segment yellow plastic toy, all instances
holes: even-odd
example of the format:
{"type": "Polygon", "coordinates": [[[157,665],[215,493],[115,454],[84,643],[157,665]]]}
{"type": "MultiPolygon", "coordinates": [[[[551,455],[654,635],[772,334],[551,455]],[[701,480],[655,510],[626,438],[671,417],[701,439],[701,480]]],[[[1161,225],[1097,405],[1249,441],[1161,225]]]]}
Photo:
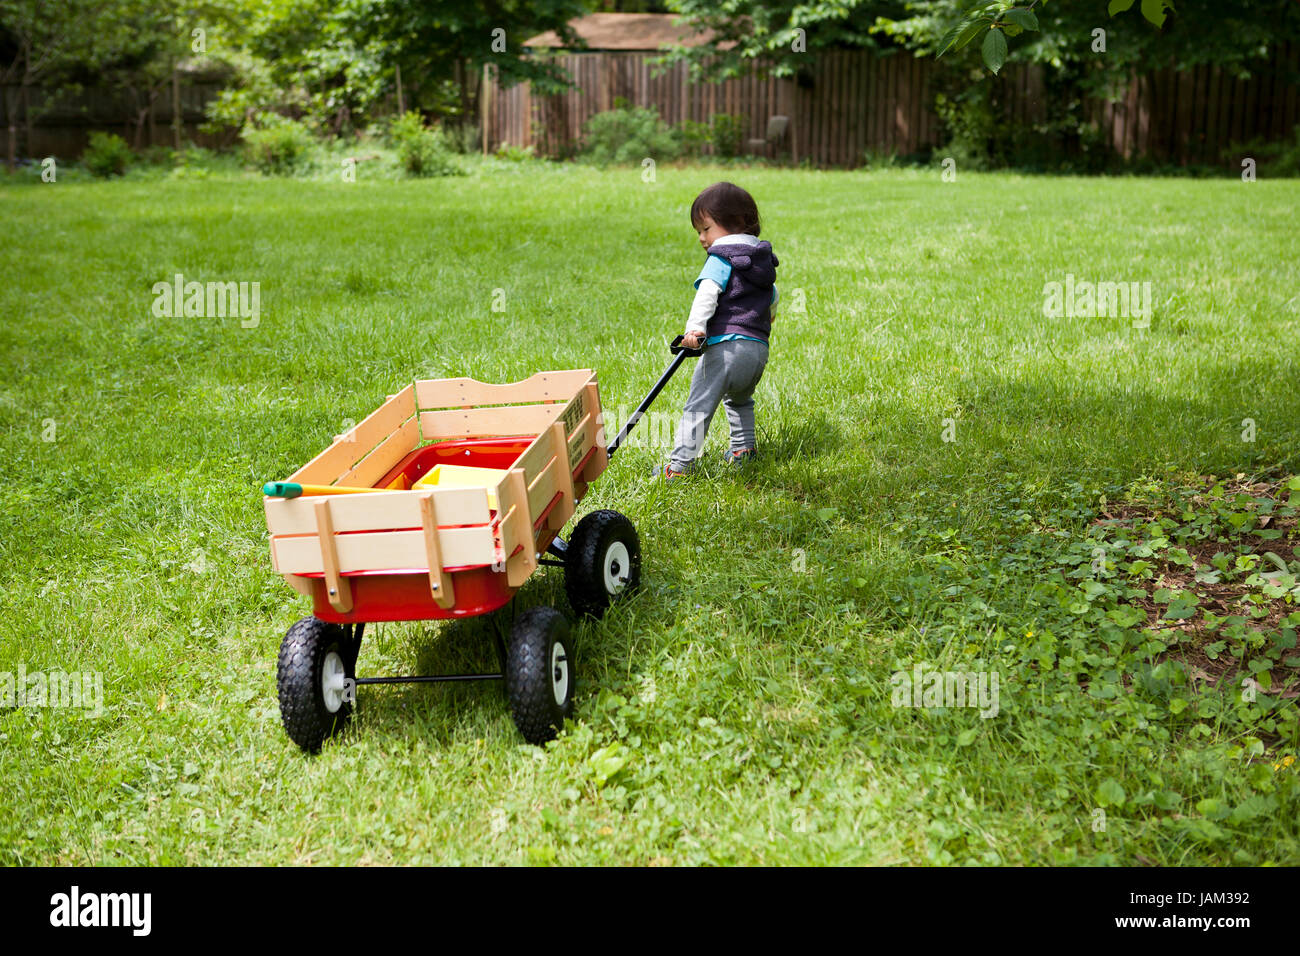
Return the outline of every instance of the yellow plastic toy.
{"type": "Polygon", "coordinates": [[[438,464],[413,484],[412,490],[431,486],[440,487],[482,487],[488,489],[488,504],[491,509],[497,509],[495,489],[507,474],[505,470],[445,464],[438,464]]]}

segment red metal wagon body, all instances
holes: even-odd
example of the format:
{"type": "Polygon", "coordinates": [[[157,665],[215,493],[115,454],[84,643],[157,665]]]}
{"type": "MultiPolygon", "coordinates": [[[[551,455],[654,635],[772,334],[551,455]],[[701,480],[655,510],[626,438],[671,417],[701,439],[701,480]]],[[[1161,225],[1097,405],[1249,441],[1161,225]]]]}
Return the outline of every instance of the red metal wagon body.
{"type": "Polygon", "coordinates": [[[291,737],[311,751],[336,730],[351,709],[348,689],[359,683],[504,677],[516,721],[530,740],[547,739],[570,710],[572,695],[566,621],[550,608],[531,609],[517,620],[509,649],[501,644],[502,674],[356,679],[354,669],[362,628],[366,622],[442,619],[486,614],[505,606],[549,551],[564,560],[567,592],[578,610],[597,614],[623,591],[636,587],[640,547],[630,521],[613,511],[596,512],[582,520],[567,548],[558,536],[580,500],[608,463],[597,378],[591,370],[541,372],[524,381],[497,385],[466,378],[418,381],[402,390],[287,480],[317,492],[264,499],[273,565],[297,591],[312,599],[313,614],[292,627],[281,648],[279,681],[282,716],[291,737]],[[473,478],[459,484],[427,483],[445,471],[473,478]]]}

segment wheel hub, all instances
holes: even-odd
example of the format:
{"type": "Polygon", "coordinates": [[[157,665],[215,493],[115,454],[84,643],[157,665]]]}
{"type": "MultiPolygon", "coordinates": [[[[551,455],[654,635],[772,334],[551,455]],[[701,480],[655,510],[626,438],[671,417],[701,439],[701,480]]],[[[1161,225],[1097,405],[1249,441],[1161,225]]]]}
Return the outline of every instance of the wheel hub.
{"type": "Polygon", "coordinates": [[[620,541],[615,541],[606,549],[604,567],[604,582],[607,593],[612,595],[617,593],[625,587],[629,578],[628,570],[631,564],[630,554],[626,545],[620,541]]]}
{"type": "Polygon", "coordinates": [[[331,713],[337,713],[341,708],[344,702],[346,686],[346,671],[340,655],[334,651],[330,651],[326,656],[322,664],[321,679],[322,696],[326,709],[331,713]]]}
{"type": "Polygon", "coordinates": [[[569,690],[569,668],[567,656],[562,645],[558,641],[551,645],[551,673],[553,693],[557,706],[563,706],[567,698],[569,690]]]}

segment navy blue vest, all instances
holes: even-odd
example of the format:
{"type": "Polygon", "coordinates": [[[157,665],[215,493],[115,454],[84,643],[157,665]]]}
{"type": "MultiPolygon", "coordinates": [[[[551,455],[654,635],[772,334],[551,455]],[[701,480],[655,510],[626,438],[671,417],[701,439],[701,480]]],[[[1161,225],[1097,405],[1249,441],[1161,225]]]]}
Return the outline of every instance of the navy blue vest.
{"type": "Polygon", "coordinates": [[[706,326],[706,337],[736,333],[753,336],[767,343],[771,327],[771,305],[778,261],[768,241],[761,241],[755,246],[728,242],[724,237],[709,247],[708,254],[728,260],[732,267],[730,278],[720,296],[715,313],[706,326]]]}

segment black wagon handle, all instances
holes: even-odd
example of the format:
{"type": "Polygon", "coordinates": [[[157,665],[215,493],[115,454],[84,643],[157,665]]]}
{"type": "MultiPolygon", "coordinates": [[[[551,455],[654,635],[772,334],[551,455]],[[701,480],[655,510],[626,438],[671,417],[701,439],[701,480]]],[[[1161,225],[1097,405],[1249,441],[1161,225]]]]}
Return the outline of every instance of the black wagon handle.
{"type": "Polygon", "coordinates": [[[682,345],[683,335],[677,335],[668,348],[674,357],[664,372],[624,425],[615,438],[607,445],[607,454],[611,459],[624,440],[687,357],[695,358],[702,355],[706,347],[703,342],[696,350],[682,345]]]}
{"type": "Polygon", "coordinates": [[[679,335],[674,338],[669,347],[670,352],[675,355],[684,352],[691,357],[697,357],[703,354],[706,347],[703,340],[698,348],[692,349],[683,345],[684,335],[679,335]]]}

